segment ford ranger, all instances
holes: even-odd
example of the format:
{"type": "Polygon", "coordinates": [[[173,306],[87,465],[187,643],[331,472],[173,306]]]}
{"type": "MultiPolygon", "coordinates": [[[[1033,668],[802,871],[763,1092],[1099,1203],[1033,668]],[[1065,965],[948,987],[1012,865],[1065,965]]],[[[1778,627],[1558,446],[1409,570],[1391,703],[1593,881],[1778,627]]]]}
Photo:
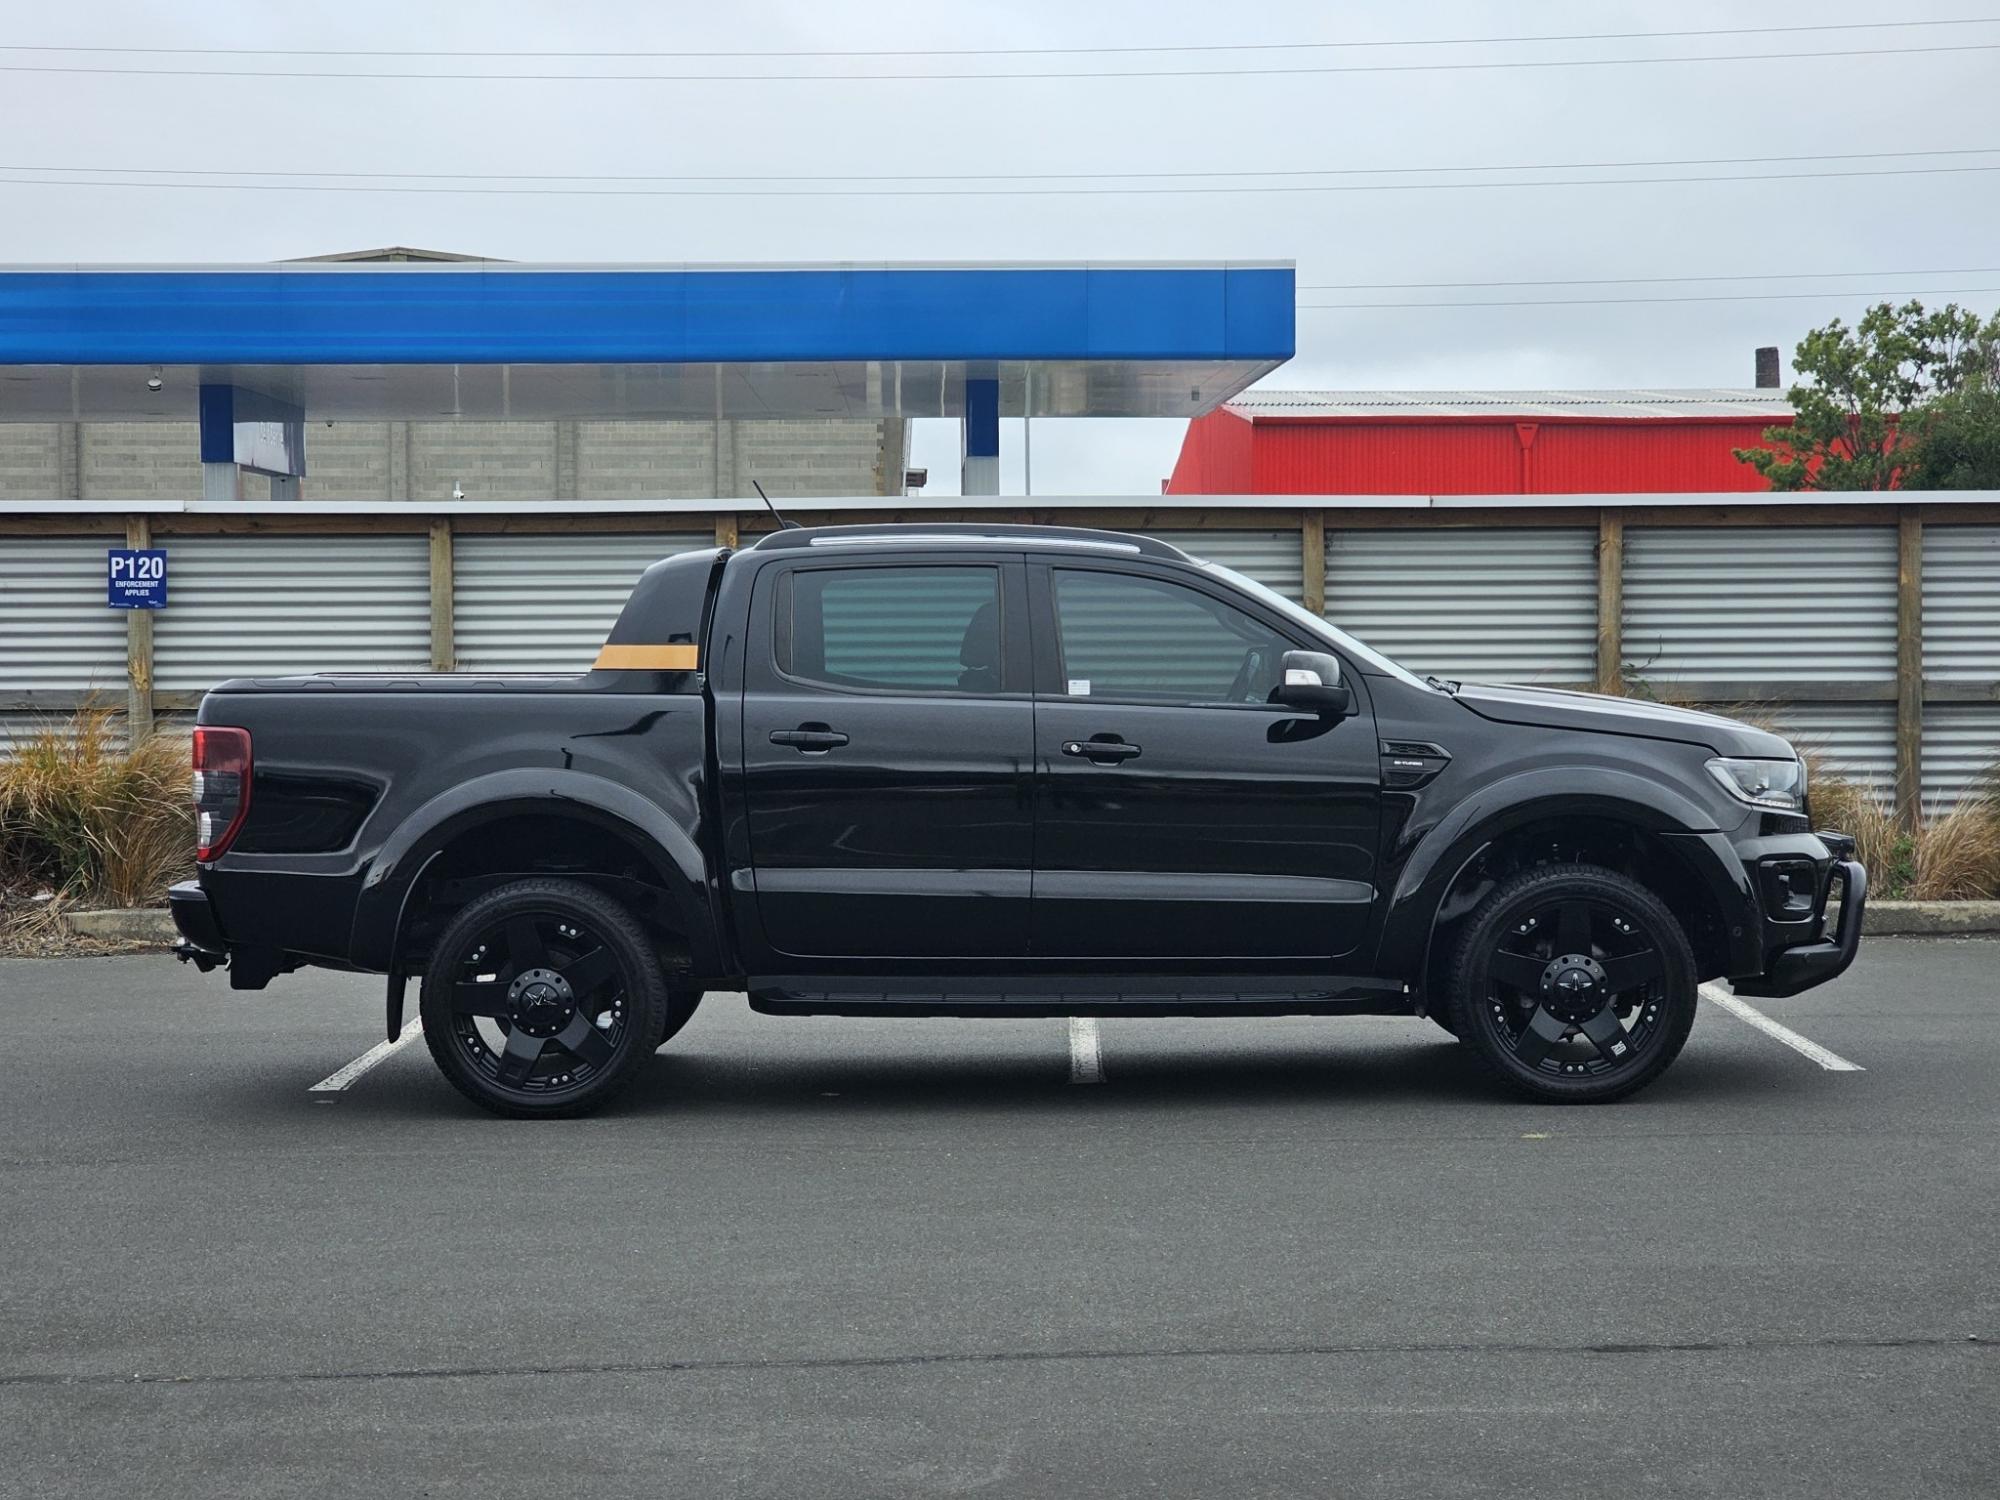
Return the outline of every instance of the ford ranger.
{"type": "Polygon", "coordinates": [[[1268,588],[1150,537],[1040,526],[939,525],[781,529],[746,547],[682,553],[644,572],[590,671],[571,676],[321,675],[226,682],[204,697],[194,738],[199,876],[170,893],[183,956],[249,990],[306,964],[387,975],[387,1032],[401,1033],[406,979],[418,975],[424,1039],[450,1083],[490,1110],[517,1116],[573,1115],[607,1100],[690,1018],[705,991],[740,990],[765,1015],[1427,1015],[1461,1039],[1499,1080],[1540,1101],[1610,1101],[1659,1077],[1689,1036],[1701,981],[1726,976],[1740,994],[1789,995],[1838,976],[1856,956],[1867,884],[1848,837],[1811,829],[1806,765],[1782,737],[1711,714],[1585,693],[1421,679],[1268,588]]]}

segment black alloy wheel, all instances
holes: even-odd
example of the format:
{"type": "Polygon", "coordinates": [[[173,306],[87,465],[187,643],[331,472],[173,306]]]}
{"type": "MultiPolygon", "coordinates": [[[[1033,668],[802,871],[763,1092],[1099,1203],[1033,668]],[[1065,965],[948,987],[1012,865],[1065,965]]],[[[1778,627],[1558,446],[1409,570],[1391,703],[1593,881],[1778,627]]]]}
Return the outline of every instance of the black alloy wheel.
{"type": "Polygon", "coordinates": [[[421,1004],[426,1042],[443,1073],[469,1098],[498,1113],[527,1117],[577,1114],[594,1107],[623,1085],[658,1045],[666,1026],[668,991],[647,935],[631,913],[603,893],[573,880],[523,880],[493,891],[462,909],[438,936],[424,980],[421,1004]]]}
{"type": "Polygon", "coordinates": [[[1525,1094],[1548,1102],[1603,1102],[1630,1094],[1659,1075],[1679,1052],[1693,1024],[1697,983],[1692,952],[1679,922],[1657,896],[1630,878],[1592,866],[1538,867],[1507,880],[1478,906],[1461,937],[1453,970],[1452,1019],[1460,1036],[1471,1043],[1489,1070],[1525,1094]]]}

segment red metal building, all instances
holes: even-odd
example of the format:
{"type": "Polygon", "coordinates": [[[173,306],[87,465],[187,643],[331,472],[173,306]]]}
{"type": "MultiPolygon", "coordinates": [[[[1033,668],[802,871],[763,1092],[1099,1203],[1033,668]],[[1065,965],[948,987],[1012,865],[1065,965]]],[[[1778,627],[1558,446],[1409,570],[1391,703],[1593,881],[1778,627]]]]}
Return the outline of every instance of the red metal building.
{"type": "Polygon", "coordinates": [[[1734,449],[1760,445],[1765,427],[1790,423],[1792,409],[1776,389],[1478,392],[1247,392],[1191,423],[1166,493],[1256,494],[1551,494],[1765,490],[1761,475],[1732,456],[1734,449]]]}

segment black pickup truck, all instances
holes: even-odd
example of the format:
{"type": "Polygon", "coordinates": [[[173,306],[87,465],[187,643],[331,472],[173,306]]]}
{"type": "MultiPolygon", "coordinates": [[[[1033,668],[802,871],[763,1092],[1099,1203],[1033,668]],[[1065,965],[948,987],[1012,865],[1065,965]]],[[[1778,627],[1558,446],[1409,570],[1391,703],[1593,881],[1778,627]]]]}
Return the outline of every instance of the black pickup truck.
{"type": "Polygon", "coordinates": [[[742,989],[763,1014],[1062,1015],[1426,1014],[1470,1045],[1497,1078],[1542,1101],[1603,1101],[1631,1093],[1664,1071],[1690,1033],[1700,980],[1727,975],[1739,993],[1787,996],[1841,974],[1858,947],[1866,879],[1845,836],[1811,831],[1804,763],[1781,737],[1718,716],[1581,693],[1419,679],[1263,585],[1147,537],[1061,528],[944,525],[780,530],[748,547],[679,554],[642,575],[592,670],[576,676],[315,676],[227,682],[204,698],[195,737],[199,877],[171,893],[184,956],[250,990],[305,964],[386,974],[389,1035],[401,1031],[406,976],[420,975],[422,1030],[443,1073],[474,1101],[507,1115],[570,1115],[603,1102],[691,1017],[705,990],[742,989]]]}

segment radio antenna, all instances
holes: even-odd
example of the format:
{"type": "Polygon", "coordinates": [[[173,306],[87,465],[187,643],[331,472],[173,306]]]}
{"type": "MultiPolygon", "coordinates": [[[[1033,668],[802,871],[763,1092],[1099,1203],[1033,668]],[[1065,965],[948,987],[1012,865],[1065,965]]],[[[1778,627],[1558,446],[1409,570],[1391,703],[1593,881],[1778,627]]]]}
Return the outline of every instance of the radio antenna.
{"type": "Polygon", "coordinates": [[[753,479],[752,483],[754,488],[777,522],[780,530],[789,529],[802,529],[798,523],[786,520],[781,514],[765,492],[761,484],[753,479]]]}

